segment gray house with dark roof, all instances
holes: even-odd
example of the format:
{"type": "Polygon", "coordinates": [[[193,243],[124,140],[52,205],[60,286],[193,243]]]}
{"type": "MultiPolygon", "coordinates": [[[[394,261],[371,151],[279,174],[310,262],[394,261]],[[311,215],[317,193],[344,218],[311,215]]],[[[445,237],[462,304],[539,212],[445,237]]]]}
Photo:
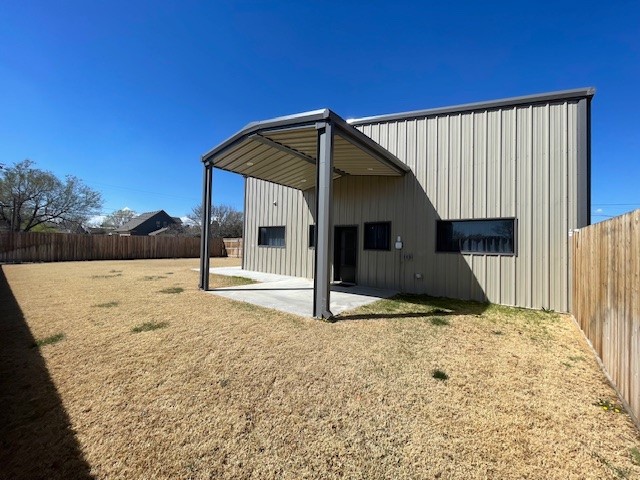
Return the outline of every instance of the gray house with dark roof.
{"type": "Polygon", "coordinates": [[[172,225],[181,224],[180,218],[172,217],[163,210],[158,211],[148,212],[141,214],[115,230],[116,233],[122,236],[133,235],[142,236],[151,235],[160,230],[165,229],[172,225]]]}

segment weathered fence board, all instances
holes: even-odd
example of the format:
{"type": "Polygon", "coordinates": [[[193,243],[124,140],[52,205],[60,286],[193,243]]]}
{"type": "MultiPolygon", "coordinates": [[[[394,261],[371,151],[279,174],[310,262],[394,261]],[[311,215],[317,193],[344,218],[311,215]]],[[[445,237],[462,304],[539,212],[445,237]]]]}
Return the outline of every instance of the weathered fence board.
{"type": "Polygon", "coordinates": [[[228,257],[237,258],[242,258],[243,254],[243,238],[224,238],[223,240],[226,253],[228,257]]]}
{"type": "MultiPolygon", "coordinates": [[[[200,239],[191,237],[116,236],[29,232],[0,232],[0,262],[47,262],[93,260],[141,259],[164,258],[195,258],[200,256],[200,239]]],[[[211,243],[211,256],[224,256],[224,245],[221,238],[214,238],[211,243]]]]}
{"type": "Polygon", "coordinates": [[[574,233],[572,242],[573,258],[573,273],[572,312],[578,324],[600,358],[604,367],[621,396],[627,403],[638,424],[640,417],[640,209],[612,219],[586,227],[574,233]]]}

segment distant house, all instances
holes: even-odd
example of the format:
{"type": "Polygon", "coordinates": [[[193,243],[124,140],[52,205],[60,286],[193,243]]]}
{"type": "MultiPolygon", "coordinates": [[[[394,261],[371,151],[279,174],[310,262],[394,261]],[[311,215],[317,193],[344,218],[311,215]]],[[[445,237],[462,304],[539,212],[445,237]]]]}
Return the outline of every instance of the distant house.
{"type": "Polygon", "coordinates": [[[136,235],[139,236],[154,235],[160,231],[165,231],[168,227],[181,224],[181,220],[176,217],[172,217],[163,210],[144,213],[134,218],[114,231],[117,235],[124,236],[136,235]]]}

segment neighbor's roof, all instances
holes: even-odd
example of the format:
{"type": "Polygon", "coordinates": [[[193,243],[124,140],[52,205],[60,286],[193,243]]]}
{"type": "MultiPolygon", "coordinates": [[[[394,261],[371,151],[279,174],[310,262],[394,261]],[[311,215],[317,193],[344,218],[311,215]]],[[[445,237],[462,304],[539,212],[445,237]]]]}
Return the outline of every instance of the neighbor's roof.
{"type": "Polygon", "coordinates": [[[334,141],[333,156],[334,178],[350,175],[385,176],[401,176],[410,169],[394,155],[330,110],[323,109],[251,123],[234,135],[202,156],[202,161],[221,169],[265,180],[303,190],[315,186],[316,165],[318,145],[318,132],[316,126],[317,122],[330,122],[334,127],[334,141]]]}
{"type": "Polygon", "coordinates": [[[162,209],[157,211],[147,212],[139,215],[115,230],[116,232],[120,232],[131,231],[133,230],[157,214],[164,211],[162,209]]]}
{"type": "Polygon", "coordinates": [[[549,102],[563,100],[586,98],[590,98],[594,96],[596,92],[595,87],[586,87],[574,89],[549,92],[531,95],[512,97],[495,100],[428,109],[381,115],[371,116],[348,120],[349,125],[357,125],[398,120],[403,120],[452,113],[460,113],[506,107],[525,105],[530,105],[549,102]]]}

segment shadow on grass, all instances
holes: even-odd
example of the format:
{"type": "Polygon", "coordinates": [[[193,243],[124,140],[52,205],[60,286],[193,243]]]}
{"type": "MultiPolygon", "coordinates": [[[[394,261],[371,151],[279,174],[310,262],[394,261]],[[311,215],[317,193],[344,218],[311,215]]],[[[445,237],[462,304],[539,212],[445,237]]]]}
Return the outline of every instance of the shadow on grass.
{"type": "MultiPolygon", "coordinates": [[[[33,347],[36,342],[27,325],[21,310],[0,267],[0,478],[23,479],[82,479],[91,478],[90,469],[81,452],[79,445],[60,397],[50,377],[39,348],[33,347]]],[[[47,345],[40,348],[56,348],[57,345],[47,345]]]]}
{"type": "Polygon", "coordinates": [[[332,318],[333,321],[339,321],[358,320],[367,319],[371,320],[378,319],[390,319],[413,318],[424,318],[448,315],[454,315],[454,313],[422,312],[408,312],[404,313],[364,313],[348,314],[344,315],[340,314],[332,318]]]}
{"type": "Polygon", "coordinates": [[[417,318],[440,317],[454,315],[480,315],[486,311],[490,304],[480,302],[459,300],[441,297],[433,297],[425,295],[398,294],[388,299],[384,299],[357,309],[352,313],[340,314],[330,320],[336,322],[352,320],[398,319],[407,318],[417,318]]]}

